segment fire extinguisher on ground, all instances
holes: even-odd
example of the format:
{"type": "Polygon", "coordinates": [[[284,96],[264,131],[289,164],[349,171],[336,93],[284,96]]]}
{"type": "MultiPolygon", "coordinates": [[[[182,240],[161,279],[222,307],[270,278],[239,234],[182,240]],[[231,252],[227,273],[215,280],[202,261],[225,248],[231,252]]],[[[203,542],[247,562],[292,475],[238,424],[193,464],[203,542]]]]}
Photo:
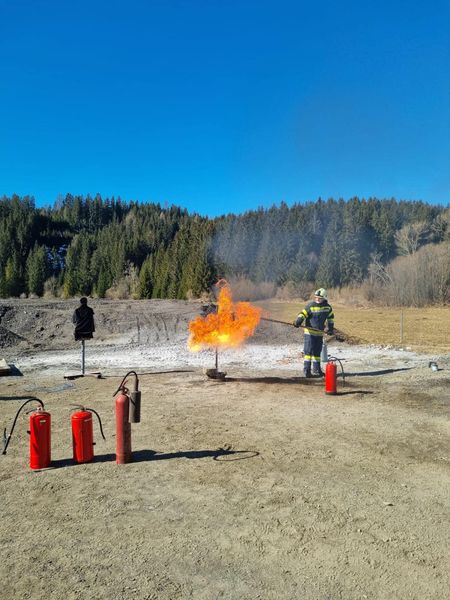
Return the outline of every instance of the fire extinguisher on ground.
{"type": "Polygon", "coordinates": [[[4,446],[2,454],[5,455],[20,413],[25,406],[31,402],[38,402],[39,406],[34,408],[30,412],[29,430],[30,440],[30,468],[34,470],[46,468],[51,464],[51,415],[44,408],[43,402],[37,398],[29,398],[19,409],[16,414],[9,434],[7,435],[5,427],[4,434],[4,446]]]}
{"type": "Polygon", "coordinates": [[[325,372],[325,393],[331,395],[337,395],[337,368],[336,361],[339,362],[341,368],[343,383],[345,386],[345,376],[343,367],[341,361],[335,357],[328,357],[328,361],[325,372]]]}
{"type": "Polygon", "coordinates": [[[118,388],[112,397],[121,392],[117,395],[115,404],[116,422],[116,464],[125,464],[132,461],[131,434],[131,423],[140,423],[141,393],[138,388],[139,382],[138,377],[135,371],[131,371],[126,374],[118,388]],[[134,390],[130,392],[125,386],[126,380],[129,375],[134,375],[135,379],[134,390]]]}
{"type": "Polygon", "coordinates": [[[73,458],[75,462],[80,463],[90,462],[94,456],[93,425],[92,418],[92,414],[96,415],[98,419],[101,435],[105,441],[100,415],[93,409],[79,405],[77,405],[71,419],[73,450],[73,458]]]}

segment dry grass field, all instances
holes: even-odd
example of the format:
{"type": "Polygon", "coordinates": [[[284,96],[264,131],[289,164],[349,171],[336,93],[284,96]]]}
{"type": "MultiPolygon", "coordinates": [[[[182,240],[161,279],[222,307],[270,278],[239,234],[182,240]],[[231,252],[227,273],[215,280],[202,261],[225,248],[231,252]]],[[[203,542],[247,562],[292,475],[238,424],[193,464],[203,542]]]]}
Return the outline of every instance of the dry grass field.
{"type": "MultiPolygon", "coordinates": [[[[352,337],[358,338],[363,344],[390,345],[410,348],[417,351],[446,353],[450,352],[450,308],[427,308],[423,309],[413,308],[383,308],[351,307],[335,303],[330,299],[335,315],[335,323],[337,328],[352,337]],[[403,313],[403,335],[401,335],[401,327],[403,313]]],[[[305,305],[302,301],[294,302],[278,301],[273,300],[258,303],[266,312],[267,316],[291,322],[305,305]]]]}

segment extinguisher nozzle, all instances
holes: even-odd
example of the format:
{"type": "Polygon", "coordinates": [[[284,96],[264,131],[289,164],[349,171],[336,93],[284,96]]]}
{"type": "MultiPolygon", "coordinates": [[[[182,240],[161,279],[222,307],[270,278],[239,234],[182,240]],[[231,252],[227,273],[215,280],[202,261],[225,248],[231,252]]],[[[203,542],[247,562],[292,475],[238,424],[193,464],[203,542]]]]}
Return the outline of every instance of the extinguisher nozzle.
{"type": "Polygon", "coordinates": [[[5,427],[3,437],[3,448],[2,455],[6,455],[7,448],[9,444],[9,441],[11,437],[11,434],[7,435],[7,432],[5,427]]]}

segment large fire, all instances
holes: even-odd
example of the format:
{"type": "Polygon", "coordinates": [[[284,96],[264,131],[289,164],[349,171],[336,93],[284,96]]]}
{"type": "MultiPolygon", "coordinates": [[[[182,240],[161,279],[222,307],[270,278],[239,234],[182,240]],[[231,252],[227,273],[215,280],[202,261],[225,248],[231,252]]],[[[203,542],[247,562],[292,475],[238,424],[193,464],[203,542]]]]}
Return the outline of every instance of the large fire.
{"type": "Polygon", "coordinates": [[[196,352],[206,347],[217,348],[237,347],[253,334],[261,318],[261,310],[247,302],[241,302],[233,303],[230,287],[226,285],[220,288],[218,300],[217,312],[203,316],[199,316],[189,323],[190,336],[188,342],[189,350],[196,352]]]}

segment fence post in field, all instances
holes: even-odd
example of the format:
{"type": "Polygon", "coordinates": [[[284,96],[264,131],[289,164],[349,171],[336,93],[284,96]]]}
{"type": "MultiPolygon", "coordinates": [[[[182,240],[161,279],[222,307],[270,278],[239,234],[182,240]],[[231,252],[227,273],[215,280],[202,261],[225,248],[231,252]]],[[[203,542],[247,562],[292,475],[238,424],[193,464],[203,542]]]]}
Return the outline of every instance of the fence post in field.
{"type": "Polygon", "coordinates": [[[402,308],[400,315],[400,343],[403,343],[403,339],[404,323],[404,313],[402,308]]]}

